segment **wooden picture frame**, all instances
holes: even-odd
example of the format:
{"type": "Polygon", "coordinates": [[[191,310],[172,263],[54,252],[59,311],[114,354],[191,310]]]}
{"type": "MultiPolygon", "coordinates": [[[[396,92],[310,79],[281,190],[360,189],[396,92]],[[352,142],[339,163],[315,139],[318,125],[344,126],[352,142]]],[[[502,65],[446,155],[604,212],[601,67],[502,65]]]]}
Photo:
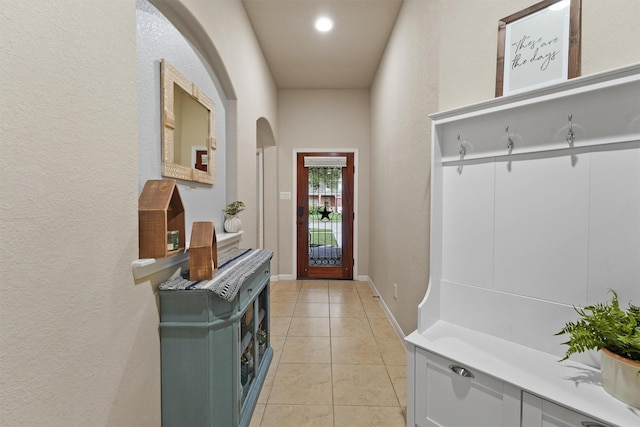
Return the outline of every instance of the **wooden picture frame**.
{"type": "Polygon", "coordinates": [[[581,51],[581,0],[545,0],[499,20],[496,71],[496,97],[520,92],[567,80],[580,75],[581,51]]]}

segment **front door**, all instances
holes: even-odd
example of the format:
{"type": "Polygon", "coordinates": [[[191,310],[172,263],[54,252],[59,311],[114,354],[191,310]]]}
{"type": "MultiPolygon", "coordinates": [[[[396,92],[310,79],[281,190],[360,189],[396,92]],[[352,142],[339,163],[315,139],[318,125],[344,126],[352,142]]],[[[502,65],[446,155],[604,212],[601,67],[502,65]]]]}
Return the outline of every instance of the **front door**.
{"type": "Polygon", "coordinates": [[[353,275],[354,171],[354,153],[297,153],[297,207],[296,211],[297,235],[297,278],[353,279],[353,275]]]}

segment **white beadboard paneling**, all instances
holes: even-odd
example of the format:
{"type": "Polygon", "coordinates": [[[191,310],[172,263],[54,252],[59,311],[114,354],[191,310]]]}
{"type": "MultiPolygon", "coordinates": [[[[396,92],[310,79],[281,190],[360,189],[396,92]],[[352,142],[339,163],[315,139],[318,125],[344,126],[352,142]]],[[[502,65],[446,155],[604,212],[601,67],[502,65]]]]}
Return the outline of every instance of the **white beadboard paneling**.
{"type": "MultiPolygon", "coordinates": [[[[441,319],[476,331],[488,334],[538,350],[555,355],[560,359],[565,354],[567,347],[562,344],[568,337],[554,335],[570,320],[574,320],[576,316],[573,306],[486,289],[447,282],[441,282],[441,319]]],[[[598,362],[590,352],[571,358],[594,367],[598,362]]]]}
{"type": "MultiPolygon", "coordinates": [[[[522,391],[550,402],[560,402],[567,412],[574,411],[616,426],[639,426],[640,412],[609,396],[600,386],[599,353],[592,351],[575,355],[559,364],[567,349],[567,336],[554,336],[565,324],[578,318],[573,306],[597,302],[607,297],[603,282],[616,283],[623,303],[640,298],[640,119],[640,63],[630,67],[596,76],[572,79],[565,84],[515,96],[502,97],[479,104],[433,115],[433,141],[442,150],[433,152],[434,187],[433,211],[443,215],[442,225],[432,222],[431,253],[430,285],[426,300],[419,307],[423,319],[428,314],[431,322],[420,322],[420,329],[406,338],[408,343],[503,380],[522,391]],[[570,145],[566,142],[568,114],[572,114],[576,141],[570,145]],[[481,278],[488,262],[492,264],[493,286],[487,286],[481,278]],[[512,153],[506,153],[506,125],[516,144],[512,153]],[[464,160],[459,161],[457,134],[468,149],[464,160]],[[493,188],[480,171],[494,166],[493,188]],[[493,223],[484,209],[493,202],[493,223]],[[463,175],[455,176],[456,168],[461,165],[463,175]],[[442,180],[437,174],[446,169],[442,180]]],[[[425,400],[417,400],[420,384],[428,384],[427,374],[416,370],[416,378],[408,393],[408,413],[418,413],[425,400]]],[[[461,394],[440,403],[444,406],[465,397],[461,394]]],[[[520,412],[524,423],[532,420],[520,412]]],[[[552,412],[539,405],[538,412],[552,412]]],[[[564,423],[575,425],[583,418],[564,423]]]]}
{"type": "Polygon", "coordinates": [[[640,142],[619,145],[616,150],[592,152],[589,243],[589,271],[588,304],[601,302],[610,298],[609,288],[616,290],[624,306],[631,299],[635,305],[640,305],[640,142]]]}
{"type": "Polygon", "coordinates": [[[475,163],[471,162],[461,167],[454,164],[443,168],[443,185],[447,190],[443,196],[443,278],[456,282],[471,284],[491,288],[493,279],[493,262],[494,166],[493,162],[475,163]]]}
{"type": "Polygon", "coordinates": [[[584,304],[587,299],[589,174],[590,155],[582,149],[553,154],[544,153],[519,156],[510,162],[499,162],[496,167],[495,264],[495,289],[527,296],[568,304],[584,304]]]}

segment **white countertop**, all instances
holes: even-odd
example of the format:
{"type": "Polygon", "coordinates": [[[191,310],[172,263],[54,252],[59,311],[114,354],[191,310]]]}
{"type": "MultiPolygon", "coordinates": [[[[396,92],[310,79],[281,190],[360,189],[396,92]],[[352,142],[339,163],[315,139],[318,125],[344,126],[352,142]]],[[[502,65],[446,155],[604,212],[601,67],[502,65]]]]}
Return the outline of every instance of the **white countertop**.
{"type": "Polygon", "coordinates": [[[490,375],[545,399],[604,422],[622,427],[640,427],[640,410],[632,407],[610,396],[601,386],[601,378],[599,369],[570,360],[559,362],[557,356],[537,350],[443,321],[439,321],[422,333],[414,332],[406,338],[406,342],[490,375]]]}

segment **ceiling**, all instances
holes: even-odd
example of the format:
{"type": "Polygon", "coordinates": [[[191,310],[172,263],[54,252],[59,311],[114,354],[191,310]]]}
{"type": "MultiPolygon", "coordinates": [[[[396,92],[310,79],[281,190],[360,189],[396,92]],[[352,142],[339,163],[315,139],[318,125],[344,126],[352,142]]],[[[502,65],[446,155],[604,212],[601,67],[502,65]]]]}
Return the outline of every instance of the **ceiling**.
{"type": "Polygon", "coordinates": [[[278,88],[285,89],[316,89],[335,88],[340,89],[369,88],[371,84],[402,4],[402,0],[241,0],[244,6],[278,88]],[[335,23],[333,30],[327,33],[320,33],[314,29],[314,20],[321,15],[329,16],[335,23]]]}

